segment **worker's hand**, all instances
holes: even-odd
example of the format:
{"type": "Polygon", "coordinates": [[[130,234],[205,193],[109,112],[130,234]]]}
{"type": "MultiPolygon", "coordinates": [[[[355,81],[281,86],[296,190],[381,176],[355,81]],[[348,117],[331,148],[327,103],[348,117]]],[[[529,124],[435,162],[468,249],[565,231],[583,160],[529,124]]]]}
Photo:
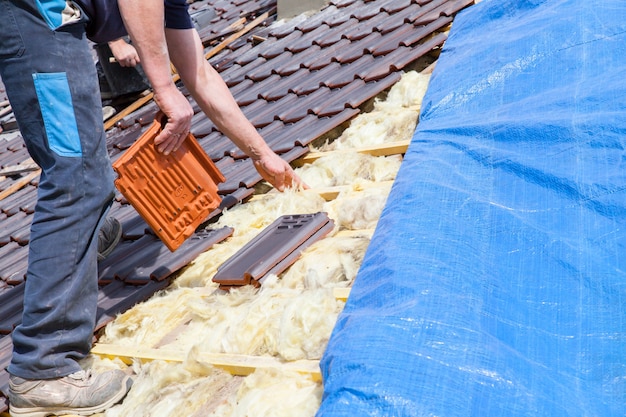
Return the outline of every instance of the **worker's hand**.
{"type": "Polygon", "coordinates": [[[193,109],[184,95],[172,84],[171,88],[166,89],[160,92],[155,92],[154,99],[157,104],[166,117],[167,121],[162,131],[157,136],[154,141],[157,150],[167,156],[178,149],[190,131],[191,123],[191,119],[194,114],[193,109]]]}
{"type": "Polygon", "coordinates": [[[254,160],[254,166],[265,181],[269,182],[274,187],[281,192],[288,188],[293,188],[308,189],[309,187],[304,183],[287,162],[274,153],[269,153],[268,155],[264,156],[257,160],[254,160]]]}
{"type": "Polygon", "coordinates": [[[133,67],[140,63],[140,59],[138,54],[135,48],[131,45],[126,42],[122,37],[118,39],[110,42],[108,44],[115,59],[121,67],[133,67]]]}

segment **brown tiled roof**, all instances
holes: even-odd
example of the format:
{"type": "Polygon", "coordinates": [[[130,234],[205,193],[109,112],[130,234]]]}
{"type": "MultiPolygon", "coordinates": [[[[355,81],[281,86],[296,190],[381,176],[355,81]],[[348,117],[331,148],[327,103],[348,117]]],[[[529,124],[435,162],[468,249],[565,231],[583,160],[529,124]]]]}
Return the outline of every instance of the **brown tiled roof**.
{"type": "MultiPolygon", "coordinates": [[[[454,14],[474,0],[333,0],[317,14],[276,23],[276,0],[203,0],[192,3],[191,12],[213,9],[215,16],[199,32],[208,52],[260,15],[270,12],[264,24],[255,27],[222,49],[209,60],[221,74],[244,112],[276,152],[290,162],[306,154],[312,141],[343,124],[360,112],[359,107],[398,81],[403,71],[415,64],[418,59],[438,49],[447,38],[443,29],[452,21],[454,14]]],[[[170,252],[119,193],[110,212],[123,223],[123,239],[119,246],[100,266],[99,276],[101,288],[97,326],[102,327],[117,314],[150,297],[154,292],[167,286],[169,277],[214,244],[229,237],[233,230],[198,231],[175,252],[170,252]]],[[[0,193],[11,191],[0,200],[0,383],[0,392],[6,392],[7,375],[4,370],[11,354],[10,332],[20,319],[29,237],[29,227],[36,198],[37,178],[15,192],[10,189],[32,171],[0,179],[0,193]]],[[[207,221],[219,215],[223,208],[232,206],[255,193],[254,186],[262,180],[250,161],[200,111],[191,98],[195,112],[191,132],[227,179],[218,186],[223,204],[210,215],[207,221]]],[[[118,121],[107,133],[107,146],[112,160],[116,160],[141,134],[151,124],[158,109],[152,102],[118,121]]],[[[0,169],[27,164],[28,155],[7,103],[4,88],[0,83],[0,126],[6,132],[0,136],[0,169]]],[[[6,409],[0,395],[0,412],[6,409]]]]}

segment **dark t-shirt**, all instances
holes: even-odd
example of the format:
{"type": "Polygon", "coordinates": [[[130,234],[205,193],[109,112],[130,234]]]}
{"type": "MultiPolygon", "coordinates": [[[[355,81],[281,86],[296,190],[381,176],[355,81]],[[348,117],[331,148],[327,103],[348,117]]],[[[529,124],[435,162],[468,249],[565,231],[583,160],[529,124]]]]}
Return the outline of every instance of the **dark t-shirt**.
{"type": "MultiPolygon", "coordinates": [[[[85,13],[89,19],[86,29],[87,38],[96,43],[103,43],[111,41],[127,35],[119,10],[117,0],[74,0],[85,13]]],[[[188,5],[186,0],[164,0],[165,10],[165,27],[173,29],[190,29],[194,27],[188,12],[188,5]]]]}

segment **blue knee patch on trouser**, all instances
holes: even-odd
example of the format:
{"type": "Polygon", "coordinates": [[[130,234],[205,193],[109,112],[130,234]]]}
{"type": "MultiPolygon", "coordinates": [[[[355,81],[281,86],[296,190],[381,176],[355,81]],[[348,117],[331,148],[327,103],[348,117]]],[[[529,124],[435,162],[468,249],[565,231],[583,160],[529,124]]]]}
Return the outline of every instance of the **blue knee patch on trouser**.
{"type": "Polygon", "coordinates": [[[37,96],[38,98],[50,149],[61,156],[72,157],[78,157],[82,156],[82,152],[73,104],[67,77],[65,73],[48,73],[44,74],[38,73],[33,75],[33,78],[37,96]]]}

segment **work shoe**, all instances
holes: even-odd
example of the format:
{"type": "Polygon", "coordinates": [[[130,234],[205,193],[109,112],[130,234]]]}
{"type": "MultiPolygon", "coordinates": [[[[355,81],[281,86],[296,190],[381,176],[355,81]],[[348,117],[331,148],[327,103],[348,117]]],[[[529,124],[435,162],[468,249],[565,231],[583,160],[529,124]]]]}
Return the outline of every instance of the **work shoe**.
{"type": "Polygon", "coordinates": [[[90,415],[104,411],[118,402],[126,395],[132,384],[132,379],[121,370],[110,370],[93,376],[90,371],[83,370],[65,377],[47,380],[27,380],[11,375],[9,383],[9,409],[11,417],[42,417],[71,414],[78,415],[90,415]]]}
{"type": "Polygon", "coordinates": [[[122,233],[122,227],[119,221],[112,217],[107,217],[99,231],[98,236],[98,261],[104,260],[114,249],[121,239],[122,233]]]}

